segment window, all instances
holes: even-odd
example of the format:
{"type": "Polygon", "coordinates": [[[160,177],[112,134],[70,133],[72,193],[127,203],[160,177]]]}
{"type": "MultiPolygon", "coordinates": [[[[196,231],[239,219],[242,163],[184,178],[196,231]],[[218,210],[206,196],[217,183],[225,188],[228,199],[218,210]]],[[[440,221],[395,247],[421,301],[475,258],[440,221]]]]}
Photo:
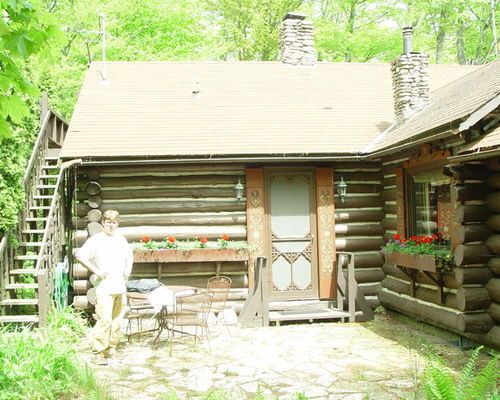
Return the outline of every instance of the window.
{"type": "Polygon", "coordinates": [[[437,169],[427,170],[420,168],[417,170],[407,169],[405,179],[407,207],[407,231],[410,236],[419,235],[430,236],[437,233],[447,240],[449,238],[448,219],[446,215],[449,206],[450,178],[441,173],[441,168],[437,169]]]}

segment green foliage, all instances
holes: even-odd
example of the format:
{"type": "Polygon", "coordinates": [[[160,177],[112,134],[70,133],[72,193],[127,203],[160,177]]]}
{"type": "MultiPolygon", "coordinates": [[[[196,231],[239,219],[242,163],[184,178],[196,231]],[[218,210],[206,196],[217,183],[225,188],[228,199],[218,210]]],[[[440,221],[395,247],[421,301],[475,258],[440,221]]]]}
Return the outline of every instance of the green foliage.
{"type": "Polygon", "coordinates": [[[99,399],[105,399],[109,398],[97,384],[90,370],[83,361],[79,360],[74,346],[75,342],[84,332],[84,321],[69,308],[58,313],[51,313],[48,328],[34,330],[24,329],[12,331],[6,328],[0,329],[0,400],[29,400],[42,399],[46,400],[71,399],[83,394],[82,399],[90,398],[99,399]]]}
{"type": "Polygon", "coordinates": [[[0,139],[11,136],[12,132],[11,123],[20,124],[23,118],[29,116],[30,110],[25,100],[38,94],[36,87],[31,83],[23,69],[25,60],[29,57],[38,56],[37,62],[44,62],[48,57],[49,42],[60,35],[51,17],[40,9],[38,3],[18,0],[0,0],[3,15],[0,22],[0,139]]]}
{"type": "Polygon", "coordinates": [[[480,371],[477,370],[478,355],[482,347],[478,347],[473,351],[471,356],[461,372],[457,380],[450,369],[444,365],[443,361],[433,353],[429,354],[424,373],[424,386],[427,400],[469,400],[473,399],[492,400],[496,400],[499,398],[496,388],[499,377],[499,358],[498,356],[490,360],[486,366],[480,371]]]}

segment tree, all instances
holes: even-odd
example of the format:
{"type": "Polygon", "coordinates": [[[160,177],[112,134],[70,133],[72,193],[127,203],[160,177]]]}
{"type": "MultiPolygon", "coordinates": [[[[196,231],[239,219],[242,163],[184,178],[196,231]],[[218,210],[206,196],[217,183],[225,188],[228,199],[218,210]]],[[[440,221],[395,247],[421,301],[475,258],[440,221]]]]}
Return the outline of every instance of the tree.
{"type": "Polygon", "coordinates": [[[27,117],[30,111],[26,103],[26,98],[36,96],[38,92],[34,85],[28,80],[24,67],[25,60],[38,54],[38,62],[43,62],[49,55],[49,42],[59,36],[56,26],[49,16],[38,8],[39,4],[18,0],[0,0],[3,15],[0,20],[0,140],[12,135],[12,123],[21,123],[23,117],[27,117]]]}

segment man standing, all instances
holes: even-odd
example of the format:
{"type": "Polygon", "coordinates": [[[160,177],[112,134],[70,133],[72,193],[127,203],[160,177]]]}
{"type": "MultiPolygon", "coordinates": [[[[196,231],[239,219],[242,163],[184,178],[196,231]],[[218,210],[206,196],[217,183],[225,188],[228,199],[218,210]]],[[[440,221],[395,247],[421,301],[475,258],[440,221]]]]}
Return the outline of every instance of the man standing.
{"type": "Polygon", "coordinates": [[[98,233],[89,238],[77,253],[76,257],[80,263],[98,277],[95,284],[96,290],[96,312],[98,319],[94,329],[93,362],[99,365],[106,365],[109,357],[119,341],[120,335],[120,326],[124,314],[126,302],[126,283],[131,272],[133,261],[133,252],[126,239],[122,234],[116,232],[119,222],[119,213],[114,210],[106,210],[102,218],[103,232],[98,233]]]}

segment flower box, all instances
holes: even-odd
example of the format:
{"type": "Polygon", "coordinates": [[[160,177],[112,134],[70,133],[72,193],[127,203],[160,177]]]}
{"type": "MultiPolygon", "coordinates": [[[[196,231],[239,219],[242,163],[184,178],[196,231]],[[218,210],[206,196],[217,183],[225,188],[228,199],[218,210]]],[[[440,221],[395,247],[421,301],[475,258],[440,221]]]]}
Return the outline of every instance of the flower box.
{"type": "Polygon", "coordinates": [[[134,250],[134,262],[212,262],[235,261],[248,261],[249,257],[247,249],[222,249],[201,248],[197,249],[180,250],[172,249],[142,250],[134,250]]]}
{"type": "Polygon", "coordinates": [[[386,252],[385,255],[386,263],[393,264],[410,268],[431,272],[437,272],[436,260],[434,256],[430,255],[418,254],[412,254],[396,252],[386,252]]]}

